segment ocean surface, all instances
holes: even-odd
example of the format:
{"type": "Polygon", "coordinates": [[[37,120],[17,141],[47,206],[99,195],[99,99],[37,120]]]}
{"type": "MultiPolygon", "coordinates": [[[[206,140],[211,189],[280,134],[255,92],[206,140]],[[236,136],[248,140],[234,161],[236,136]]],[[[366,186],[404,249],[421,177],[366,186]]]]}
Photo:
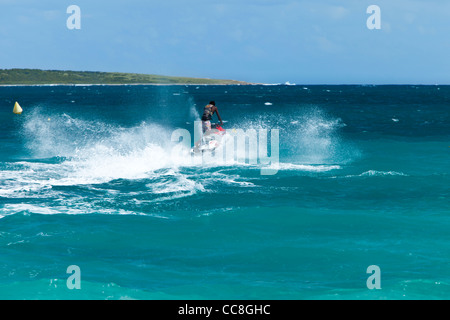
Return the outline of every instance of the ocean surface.
{"type": "Polygon", "coordinates": [[[0,87],[0,299],[450,299],[450,86],[315,86],[281,85],[229,86],[141,86],[64,86],[0,87]],[[228,132],[253,129],[259,134],[267,133],[267,155],[280,155],[270,163],[250,157],[225,161],[216,158],[192,157],[183,140],[172,137],[177,132],[190,132],[194,144],[195,124],[209,100],[215,100],[228,132]],[[68,288],[68,266],[78,266],[80,290],[68,288]],[[368,289],[371,265],[378,266],[381,289],[368,289]],[[25,110],[20,116],[11,113],[16,100],[25,110]],[[271,174],[262,174],[265,167],[275,169],[271,174]],[[270,140],[277,131],[280,140],[270,140]]]}

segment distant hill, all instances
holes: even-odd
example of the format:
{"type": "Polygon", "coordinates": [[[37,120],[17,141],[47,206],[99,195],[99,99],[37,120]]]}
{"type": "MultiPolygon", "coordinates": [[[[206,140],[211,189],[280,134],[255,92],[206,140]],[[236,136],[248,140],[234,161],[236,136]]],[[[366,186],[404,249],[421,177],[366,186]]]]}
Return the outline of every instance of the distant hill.
{"type": "Polygon", "coordinates": [[[250,84],[242,81],[197,78],[179,77],[130,73],[102,72],[80,71],[67,71],[51,70],[29,69],[0,69],[0,85],[33,85],[56,84],[250,84]]]}

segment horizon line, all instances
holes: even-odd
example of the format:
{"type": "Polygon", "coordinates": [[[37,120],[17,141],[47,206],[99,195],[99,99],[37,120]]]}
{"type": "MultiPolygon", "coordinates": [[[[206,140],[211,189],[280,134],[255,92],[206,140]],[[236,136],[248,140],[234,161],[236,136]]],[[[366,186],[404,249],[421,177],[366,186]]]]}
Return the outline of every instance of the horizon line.
{"type": "Polygon", "coordinates": [[[111,85],[115,86],[122,85],[179,85],[209,85],[207,86],[216,85],[254,85],[277,86],[449,86],[450,83],[298,83],[291,83],[287,81],[283,83],[279,82],[271,83],[257,82],[253,82],[242,80],[213,78],[207,77],[197,77],[173,75],[168,75],[149,73],[126,72],[116,71],[102,71],[58,69],[21,68],[17,67],[12,68],[0,68],[0,71],[15,70],[35,70],[39,71],[72,72],[99,73],[108,73],[131,74],[147,76],[160,76],[165,77],[186,78],[219,81],[233,81],[245,83],[246,84],[198,84],[192,83],[188,84],[180,83],[172,84],[160,83],[138,83],[108,84],[98,83],[94,84],[90,83],[84,84],[65,84],[61,83],[47,84],[0,84],[0,86],[59,86],[57,85],[66,86],[70,86],[75,85],[79,86],[88,85],[111,85]]]}

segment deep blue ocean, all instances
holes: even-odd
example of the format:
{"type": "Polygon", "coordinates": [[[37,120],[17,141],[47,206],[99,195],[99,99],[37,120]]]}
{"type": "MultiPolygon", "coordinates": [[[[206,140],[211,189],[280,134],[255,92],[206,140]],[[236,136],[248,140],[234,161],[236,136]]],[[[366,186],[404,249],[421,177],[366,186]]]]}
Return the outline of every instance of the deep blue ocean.
{"type": "MultiPolygon", "coordinates": [[[[267,85],[237,86],[140,86],[62,86],[0,87],[0,299],[450,299],[450,86],[309,86],[267,85]],[[279,132],[279,158],[274,175],[261,175],[262,163],[250,163],[250,159],[226,163],[191,156],[171,134],[182,128],[193,134],[204,106],[214,99],[228,131],[235,129],[262,131],[279,132]],[[367,268],[373,265],[379,266],[381,289],[369,289],[367,268]],[[69,289],[67,267],[79,266],[81,289],[69,289]],[[16,100],[24,110],[21,116],[11,113],[16,100]]],[[[267,146],[270,154],[274,145],[269,141],[267,146]]]]}

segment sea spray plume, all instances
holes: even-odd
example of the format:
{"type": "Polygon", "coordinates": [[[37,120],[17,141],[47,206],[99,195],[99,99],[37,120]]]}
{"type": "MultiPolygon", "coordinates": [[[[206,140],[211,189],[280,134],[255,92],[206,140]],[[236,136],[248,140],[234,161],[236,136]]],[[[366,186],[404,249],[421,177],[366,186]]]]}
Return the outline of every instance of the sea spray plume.
{"type": "Polygon", "coordinates": [[[272,139],[270,139],[272,130],[279,130],[277,124],[271,121],[269,117],[265,114],[260,114],[259,116],[252,119],[244,118],[236,124],[236,126],[227,130],[235,139],[234,150],[235,159],[241,163],[244,158],[248,164],[256,164],[259,162],[267,160],[268,152],[271,148],[271,143],[272,139]]]}
{"type": "Polygon", "coordinates": [[[342,129],[347,125],[340,119],[333,116],[317,106],[311,105],[292,105],[285,114],[263,113],[252,119],[242,119],[236,126],[240,128],[260,130],[265,129],[269,130],[277,128],[279,130],[280,164],[315,164],[319,165],[324,164],[343,164],[354,160],[360,155],[359,151],[354,144],[342,137],[342,129]]]}
{"type": "MultiPolygon", "coordinates": [[[[170,168],[176,170],[182,167],[194,167],[204,164],[193,161],[189,154],[189,147],[184,148],[179,146],[179,141],[171,141],[172,129],[151,123],[143,122],[139,125],[127,128],[114,124],[109,124],[96,120],[89,121],[66,114],[61,115],[47,114],[35,110],[34,114],[29,114],[25,121],[23,129],[26,133],[27,144],[34,156],[44,158],[61,157],[63,162],[57,168],[56,172],[52,173],[47,177],[53,185],[60,185],[102,183],[117,179],[138,179],[151,177],[155,171],[170,168]],[[50,116],[52,121],[47,121],[50,116]]],[[[267,155],[271,152],[270,131],[281,127],[281,122],[269,117],[262,117],[251,122],[241,123],[244,132],[266,130],[268,134],[267,145],[267,155]]],[[[254,158],[250,157],[248,163],[236,161],[225,165],[230,166],[254,165],[254,158]]],[[[241,155],[247,156],[247,143],[253,143],[249,141],[242,145],[236,145],[241,155]]],[[[289,141],[293,149],[297,140],[287,139],[280,134],[280,144],[289,141]]],[[[206,163],[208,167],[223,166],[224,162],[211,161],[206,163]]],[[[281,169],[291,162],[298,163],[287,159],[282,159],[280,153],[281,169]]],[[[303,132],[309,132],[308,137],[321,135],[312,129],[305,130],[303,126],[303,132]]],[[[258,169],[266,167],[265,163],[258,162],[258,169]]],[[[320,127],[327,128],[323,122],[320,127]]]]}
{"type": "Polygon", "coordinates": [[[23,129],[25,133],[27,146],[34,157],[43,158],[61,157],[64,161],[59,168],[63,171],[56,176],[48,177],[58,179],[55,184],[62,183],[100,183],[120,178],[133,179],[147,177],[149,173],[162,168],[176,168],[181,165],[190,165],[185,155],[173,152],[173,145],[170,141],[170,130],[160,125],[150,124],[144,122],[137,126],[129,128],[106,124],[100,121],[89,121],[77,118],[73,118],[67,114],[50,116],[52,121],[48,121],[48,116],[37,110],[25,120],[23,129]],[[66,181],[61,181],[61,176],[67,177],[66,181]]]}
{"type": "Polygon", "coordinates": [[[73,118],[66,114],[59,115],[47,114],[43,112],[41,108],[37,107],[28,115],[23,125],[23,136],[25,140],[25,144],[33,157],[43,158],[60,157],[70,157],[74,155],[77,149],[99,140],[104,134],[110,131],[110,126],[105,124],[92,121],[85,121],[73,118]]]}
{"type": "Polygon", "coordinates": [[[140,126],[116,131],[109,136],[98,142],[85,148],[82,152],[78,152],[79,160],[75,159],[79,165],[79,173],[85,176],[94,176],[107,177],[107,180],[122,178],[127,179],[137,179],[151,177],[156,170],[168,168],[178,168],[179,166],[190,165],[187,157],[180,153],[174,152],[173,145],[170,141],[170,130],[161,126],[152,124],[142,123],[140,126]]]}
{"type": "Polygon", "coordinates": [[[239,164],[259,165],[262,166],[261,171],[261,175],[273,175],[277,173],[279,161],[279,129],[259,129],[258,131],[252,128],[248,128],[247,130],[239,129],[233,129],[229,131],[223,144],[223,151],[227,162],[231,163],[235,162],[239,164]],[[270,140],[268,137],[270,134],[270,140]]]}
{"type": "Polygon", "coordinates": [[[308,106],[302,108],[298,114],[288,120],[290,122],[288,126],[290,129],[285,132],[286,136],[283,147],[287,150],[287,154],[298,162],[304,164],[342,164],[351,161],[359,155],[359,152],[354,145],[342,137],[341,131],[346,125],[340,118],[336,118],[328,114],[323,110],[313,106],[308,106]]]}
{"type": "MultiPolygon", "coordinates": [[[[196,104],[194,103],[194,99],[191,97],[189,97],[188,101],[189,109],[189,113],[188,118],[190,121],[186,123],[190,125],[194,124],[196,122],[200,121],[201,119],[200,113],[198,112],[198,108],[196,104]]],[[[202,135],[202,127],[200,126],[196,126],[194,125],[194,137],[198,137],[202,135]]]]}
{"type": "Polygon", "coordinates": [[[121,153],[125,153],[144,148],[147,144],[165,145],[168,140],[170,131],[161,126],[144,122],[137,126],[128,128],[117,125],[109,124],[96,120],[87,120],[79,118],[74,118],[68,114],[56,115],[43,114],[39,109],[35,109],[31,115],[27,118],[23,126],[24,134],[27,146],[33,154],[40,154],[50,156],[75,157],[80,157],[84,154],[89,155],[96,147],[100,146],[116,150],[121,153]]]}
{"type": "Polygon", "coordinates": [[[188,120],[189,118],[192,122],[201,120],[200,119],[200,115],[197,109],[197,106],[194,102],[194,100],[191,96],[188,100],[189,109],[189,113],[188,120]]]}
{"type": "Polygon", "coordinates": [[[340,140],[337,132],[339,128],[343,127],[344,125],[340,119],[331,119],[325,116],[322,111],[316,109],[309,113],[305,114],[299,122],[299,126],[296,130],[292,131],[297,135],[296,140],[299,144],[298,146],[302,157],[306,163],[317,164],[321,164],[329,162],[334,162],[334,157],[336,150],[339,146],[340,140]]]}

